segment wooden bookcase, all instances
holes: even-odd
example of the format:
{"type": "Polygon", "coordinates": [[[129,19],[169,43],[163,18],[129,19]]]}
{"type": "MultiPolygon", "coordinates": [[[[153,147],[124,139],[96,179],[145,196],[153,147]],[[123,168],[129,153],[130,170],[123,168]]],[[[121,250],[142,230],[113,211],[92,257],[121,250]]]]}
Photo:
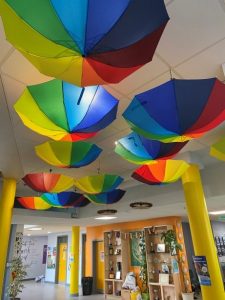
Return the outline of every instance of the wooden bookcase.
{"type": "Polygon", "coordinates": [[[104,233],[104,242],[105,264],[105,299],[121,299],[121,293],[122,285],[129,270],[129,257],[128,253],[129,245],[129,240],[126,236],[126,234],[120,231],[112,231],[104,233]],[[110,270],[112,267],[116,278],[110,278],[110,270]],[[116,277],[116,271],[118,271],[118,263],[120,266],[120,276],[116,277]],[[110,255],[110,248],[114,249],[113,250],[113,254],[110,255]]]}
{"type": "Polygon", "coordinates": [[[163,225],[149,228],[145,228],[146,255],[148,276],[148,283],[149,287],[150,299],[156,299],[158,295],[159,300],[176,300],[180,299],[181,291],[180,275],[179,271],[176,273],[172,273],[172,260],[174,259],[178,260],[177,256],[171,256],[171,254],[162,242],[161,237],[161,233],[174,228],[170,225],[163,225]],[[170,272],[164,276],[169,279],[170,282],[160,283],[159,277],[164,275],[162,271],[162,267],[166,265],[170,272]]]}

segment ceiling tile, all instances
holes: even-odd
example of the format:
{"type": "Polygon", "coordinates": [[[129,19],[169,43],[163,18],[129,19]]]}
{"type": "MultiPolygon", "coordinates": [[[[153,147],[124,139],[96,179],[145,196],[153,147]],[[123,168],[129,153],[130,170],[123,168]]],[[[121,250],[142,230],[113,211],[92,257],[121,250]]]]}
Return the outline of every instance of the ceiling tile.
{"type": "Polygon", "coordinates": [[[0,53],[0,64],[1,64],[7,55],[10,51],[11,50],[13,49],[11,45],[6,41],[4,31],[2,21],[0,17],[0,50],[1,48],[0,53]]]}
{"type": "Polygon", "coordinates": [[[43,82],[45,82],[52,79],[42,74],[26,59],[16,50],[7,58],[7,60],[2,64],[1,71],[2,72],[16,79],[21,82],[25,83],[27,85],[37,84],[43,82]]]}
{"type": "Polygon", "coordinates": [[[221,80],[225,80],[225,77],[223,73],[221,63],[225,62],[225,40],[224,40],[211,47],[200,53],[184,63],[178,66],[175,70],[185,78],[198,78],[217,77],[221,80]]]}
{"type": "Polygon", "coordinates": [[[168,63],[169,65],[174,66],[187,59],[225,37],[225,13],[221,6],[219,0],[177,0],[168,5],[168,12],[170,16],[170,20],[160,41],[157,51],[168,63]]]}

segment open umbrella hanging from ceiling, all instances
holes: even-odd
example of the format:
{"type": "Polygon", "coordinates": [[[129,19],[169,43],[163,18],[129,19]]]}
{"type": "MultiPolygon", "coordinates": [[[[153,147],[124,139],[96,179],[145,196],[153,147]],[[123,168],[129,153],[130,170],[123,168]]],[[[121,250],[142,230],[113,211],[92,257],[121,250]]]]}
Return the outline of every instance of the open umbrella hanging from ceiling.
{"type": "Polygon", "coordinates": [[[36,85],[28,86],[23,93],[14,106],[16,111],[26,126],[38,133],[49,137],[55,140],[76,141],[92,137],[100,130],[108,126],[116,118],[118,103],[119,101],[109,94],[105,89],[100,86],[96,86],[81,88],[60,80],[52,80],[48,82],[36,85]]]}
{"type": "Polygon", "coordinates": [[[53,207],[61,207],[65,208],[74,207],[83,207],[89,204],[91,202],[86,198],[82,195],[82,194],[74,192],[63,192],[59,193],[45,193],[40,197],[53,207]]]}
{"type": "Polygon", "coordinates": [[[115,148],[115,152],[123,158],[128,161],[135,164],[149,164],[155,163],[154,160],[165,159],[171,158],[177,154],[187,143],[187,141],[182,143],[163,143],[159,141],[147,139],[141,136],[134,132],[133,132],[128,135],[118,140],[115,148]]]}
{"type": "Polygon", "coordinates": [[[130,126],[132,130],[146,137],[164,142],[183,142],[191,139],[200,137],[208,131],[217,126],[225,120],[225,85],[216,78],[211,79],[189,80],[181,80],[173,79],[157,87],[137,95],[134,98],[123,114],[130,126]]]}
{"type": "Polygon", "coordinates": [[[144,165],[134,171],[132,175],[133,178],[143,183],[151,185],[158,185],[170,183],[177,181],[184,173],[188,168],[190,166],[185,161],[179,160],[159,160],[156,164],[148,165],[144,165]]]}
{"type": "Polygon", "coordinates": [[[38,210],[46,210],[52,207],[52,206],[45,201],[40,197],[17,197],[16,199],[23,207],[27,209],[38,210]]]}
{"type": "Polygon", "coordinates": [[[86,142],[81,141],[77,142],[53,141],[49,141],[35,147],[35,151],[37,155],[43,160],[49,164],[57,167],[64,168],[77,168],[85,166],[93,162],[100,154],[102,150],[97,145],[86,142]]]}
{"type": "Polygon", "coordinates": [[[115,189],[115,190],[108,192],[97,194],[86,194],[86,197],[92,202],[96,204],[112,204],[116,203],[121,200],[124,195],[125,195],[126,191],[119,189],[115,189]]]}
{"type": "Polygon", "coordinates": [[[219,141],[212,145],[210,151],[210,155],[220,160],[225,161],[225,138],[221,138],[219,141]]]}
{"type": "Polygon", "coordinates": [[[28,174],[22,178],[25,184],[26,184],[35,191],[43,193],[48,192],[58,193],[66,190],[73,186],[74,182],[74,179],[68,176],[56,173],[47,173],[41,172],[43,173],[34,173],[28,174]]]}
{"type": "Polygon", "coordinates": [[[82,191],[86,194],[97,194],[102,193],[109,192],[115,189],[123,182],[123,178],[119,176],[110,174],[98,174],[100,175],[95,175],[83,177],[78,179],[75,179],[75,187],[82,191]]]}
{"type": "Polygon", "coordinates": [[[151,60],[164,29],[169,19],[163,0],[125,0],[121,1],[109,0],[105,1],[85,0],[63,0],[35,1],[25,0],[21,1],[13,0],[0,1],[0,9],[7,39],[34,65],[44,74],[83,86],[107,83],[117,83],[136,70],[151,60]]]}

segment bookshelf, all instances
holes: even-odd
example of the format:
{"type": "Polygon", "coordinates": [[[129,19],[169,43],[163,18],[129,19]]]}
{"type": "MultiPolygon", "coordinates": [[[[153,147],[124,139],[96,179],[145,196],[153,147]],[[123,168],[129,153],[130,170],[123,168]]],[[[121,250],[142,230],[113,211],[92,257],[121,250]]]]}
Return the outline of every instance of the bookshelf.
{"type": "Polygon", "coordinates": [[[162,225],[160,226],[145,228],[146,255],[148,276],[148,283],[149,289],[150,299],[165,300],[176,300],[180,299],[181,292],[181,288],[179,268],[178,259],[176,255],[172,256],[169,250],[163,243],[161,239],[161,233],[174,228],[170,225],[162,225]],[[177,267],[176,272],[172,266],[173,262],[177,267]]]}
{"type": "Polygon", "coordinates": [[[129,244],[129,240],[126,236],[126,234],[120,231],[110,231],[104,233],[104,242],[105,264],[105,299],[122,299],[121,294],[122,284],[124,281],[129,269],[129,259],[128,254],[129,244]]]}

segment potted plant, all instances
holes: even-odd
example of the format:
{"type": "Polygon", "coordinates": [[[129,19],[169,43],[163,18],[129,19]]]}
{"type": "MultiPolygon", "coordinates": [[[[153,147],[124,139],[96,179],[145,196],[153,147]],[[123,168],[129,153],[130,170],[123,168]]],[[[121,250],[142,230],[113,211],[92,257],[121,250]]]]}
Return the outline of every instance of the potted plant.
{"type": "Polygon", "coordinates": [[[177,255],[177,252],[182,249],[181,245],[177,242],[176,234],[174,230],[167,230],[167,231],[162,233],[161,238],[161,239],[169,250],[172,256],[173,255],[177,255]]]}
{"type": "MultiPolygon", "coordinates": [[[[169,230],[167,231],[162,233],[161,238],[161,239],[168,248],[172,256],[173,254],[173,256],[177,255],[178,251],[182,250],[182,246],[177,242],[176,234],[174,230],[169,230]]],[[[194,293],[192,292],[188,292],[186,289],[185,292],[182,292],[182,296],[183,300],[193,300],[194,298],[194,293]]]]}
{"type": "Polygon", "coordinates": [[[24,280],[26,276],[27,275],[25,266],[23,264],[22,259],[19,255],[18,257],[14,257],[11,262],[10,268],[11,274],[11,280],[7,290],[7,292],[11,300],[17,300],[21,299],[17,297],[19,293],[21,293],[24,286],[22,282],[22,280],[24,280]]]}
{"type": "Polygon", "coordinates": [[[149,300],[149,296],[148,281],[147,269],[146,254],[146,246],[144,236],[143,234],[140,239],[139,247],[140,249],[141,259],[142,265],[141,263],[139,277],[142,283],[141,290],[142,296],[142,300],[149,300]]]}

